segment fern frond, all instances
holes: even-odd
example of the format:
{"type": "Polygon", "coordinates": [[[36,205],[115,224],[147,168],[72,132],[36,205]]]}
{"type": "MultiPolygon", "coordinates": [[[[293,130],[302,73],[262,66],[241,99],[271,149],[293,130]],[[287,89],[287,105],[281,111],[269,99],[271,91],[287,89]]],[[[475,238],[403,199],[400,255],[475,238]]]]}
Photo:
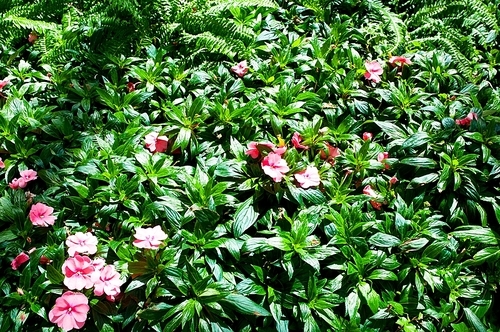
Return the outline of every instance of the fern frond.
{"type": "Polygon", "coordinates": [[[28,29],[41,32],[49,30],[52,31],[60,29],[61,27],[60,25],[50,22],[41,21],[37,20],[32,20],[27,18],[14,16],[9,16],[3,19],[6,21],[11,21],[16,27],[28,29]]]}
{"type": "Polygon", "coordinates": [[[208,14],[216,14],[235,7],[242,8],[248,8],[252,7],[263,8],[276,9],[279,7],[277,3],[271,0],[217,0],[207,11],[208,14]]]}

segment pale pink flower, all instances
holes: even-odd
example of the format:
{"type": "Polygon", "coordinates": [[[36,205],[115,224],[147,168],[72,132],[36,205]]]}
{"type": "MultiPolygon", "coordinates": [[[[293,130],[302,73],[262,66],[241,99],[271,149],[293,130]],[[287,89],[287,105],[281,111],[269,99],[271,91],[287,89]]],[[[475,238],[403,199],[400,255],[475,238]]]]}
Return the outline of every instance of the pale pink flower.
{"type": "Polygon", "coordinates": [[[405,65],[410,65],[412,64],[411,60],[403,56],[393,56],[389,59],[389,63],[398,67],[402,67],[401,68],[405,65]]]}
{"type": "Polygon", "coordinates": [[[49,320],[65,331],[69,331],[73,329],[81,329],[84,325],[90,308],[88,304],[88,299],[84,294],[76,292],[66,291],[61,297],[57,298],[54,307],[49,312],[49,320]]]}
{"type": "Polygon", "coordinates": [[[135,239],[133,242],[134,245],[139,248],[152,249],[158,249],[161,244],[163,240],[167,239],[167,235],[163,232],[160,226],[156,226],[153,228],[136,228],[136,234],[134,234],[135,239]]]}
{"type": "Polygon", "coordinates": [[[27,182],[38,179],[37,178],[37,172],[33,170],[23,170],[25,171],[21,171],[20,174],[21,178],[22,178],[27,182]]]}
{"type": "Polygon", "coordinates": [[[261,166],[265,174],[269,176],[276,182],[281,182],[285,174],[290,170],[288,166],[286,160],[282,159],[280,155],[275,153],[270,153],[261,161],[261,166]]]}
{"type": "Polygon", "coordinates": [[[469,127],[472,121],[472,120],[476,120],[478,119],[478,115],[474,112],[470,112],[465,118],[456,120],[456,124],[457,124],[464,127],[469,127]]]}
{"type": "Polygon", "coordinates": [[[363,140],[365,141],[372,140],[373,136],[373,134],[369,132],[364,132],[362,138],[363,136],[363,140]]]}
{"type": "Polygon", "coordinates": [[[92,260],[89,257],[76,254],[75,257],[71,257],[66,260],[62,266],[62,270],[65,277],[63,284],[72,290],[80,290],[84,288],[88,289],[92,287],[93,285],[91,278],[92,273],[95,271],[92,260]]]}
{"type": "Polygon", "coordinates": [[[54,209],[42,203],[35,203],[31,208],[29,213],[29,217],[33,225],[38,226],[44,227],[48,227],[49,225],[53,225],[57,217],[52,216],[54,209]]]}
{"type": "Polygon", "coordinates": [[[105,260],[102,258],[98,257],[93,260],[92,264],[94,267],[95,271],[100,271],[105,265],[105,260]]]}
{"type": "Polygon", "coordinates": [[[29,257],[26,253],[22,252],[12,260],[11,265],[11,266],[13,270],[17,270],[21,265],[28,261],[29,261],[29,257]]]}
{"type": "Polygon", "coordinates": [[[333,146],[330,144],[326,142],[325,145],[326,146],[328,151],[326,153],[324,150],[320,150],[320,157],[322,160],[326,160],[328,162],[333,165],[335,162],[335,158],[338,156],[340,156],[340,149],[337,147],[333,146]]]}
{"type": "Polygon", "coordinates": [[[382,205],[382,203],[377,201],[380,197],[378,193],[373,190],[370,185],[367,185],[363,190],[363,194],[375,199],[371,200],[370,199],[370,203],[375,209],[380,210],[382,205]]]}
{"type": "Polygon", "coordinates": [[[390,166],[386,161],[387,158],[389,158],[389,153],[387,152],[382,152],[378,154],[377,159],[380,162],[384,165],[385,169],[389,169],[390,167],[390,166]]]}
{"type": "Polygon", "coordinates": [[[251,142],[249,143],[248,144],[248,149],[245,153],[245,154],[250,156],[251,158],[256,159],[260,157],[261,156],[259,148],[258,149],[259,146],[273,150],[277,147],[272,143],[265,143],[251,142]]]}
{"type": "Polygon", "coordinates": [[[92,275],[92,280],[94,283],[94,295],[99,296],[105,294],[109,296],[117,296],[120,292],[120,286],[126,282],[120,278],[120,273],[118,273],[113,265],[106,265],[99,271],[95,271],[92,275]]]}
{"type": "Polygon", "coordinates": [[[0,81],[0,92],[10,81],[7,79],[3,79],[5,80],[0,81]]]}
{"type": "Polygon", "coordinates": [[[247,74],[249,69],[247,63],[247,61],[242,61],[236,65],[232,67],[231,66],[231,71],[241,78],[246,74],[247,74]]]}
{"type": "Polygon", "coordinates": [[[381,80],[380,75],[382,75],[383,71],[383,70],[380,64],[376,61],[372,61],[370,62],[365,62],[365,67],[367,71],[366,71],[364,75],[365,79],[370,80],[376,83],[380,82],[381,80]]]}
{"type": "Polygon", "coordinates": [[[83,254],[87,254],[91,255],[97,253],[97,246],[98,240],[95,236],[90,233],[77,232],[76,234],[68,236],[66,240],[66,244],[68,247],[68,254],[73,257],[77,253],[83,254]]]}
{"type": "Polygon", "coordinates": [[[320,183],[320,178],[319,173],[317,168],[313,166],[308,166],[306,169],[295,174],[294,175],[295,178],[302,188],[306,189],[310,187],[318,186],[320,183]]]}
{"type": "Polygon", "coordinates": [[[2,162],[2,158],[0,158],[0,168],[5,168],[5,165],[3,161],[2,162]]]}
{"type": "Polygon", "coordinates": [[[273,150],[274,153],[280,155],[280,156],[284,154],[286,152],[287,148],[286,146],[281,146],[283,147],[278,147],[273,150]]]}
{"type": "Polygon", "coordinates": [[[27,182],[22,178],[16,179],[18,178],[14,178],[14,180],[13,178],[10,184],[9,182],[9,187],[13,189],[25,188],[27,186],[27,182]]]}
{"type": "Polygon", "coordinates": [[[158,133],[154,132],[151,133],[145,136],[145,140],[146,146],[150,151],[151,152],[163,152],[167,150],[168,142],[168,138],[165,136],[158,136],[158,133]]]}
{"type": "Polygon", "coordinates": [[[298,149],[304,149],[306,150],[310,147],[301,144],[302,140],[302,139],[301,135],[297,132],[295,132],[292,137],[291,141],[295,148],[298,149]]]}

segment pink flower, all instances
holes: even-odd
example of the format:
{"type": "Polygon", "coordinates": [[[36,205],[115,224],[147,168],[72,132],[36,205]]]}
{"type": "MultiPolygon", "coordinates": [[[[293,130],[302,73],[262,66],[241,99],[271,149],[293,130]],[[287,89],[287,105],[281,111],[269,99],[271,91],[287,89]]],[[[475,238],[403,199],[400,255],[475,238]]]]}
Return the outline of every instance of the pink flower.
{"type": "Polygon", "coordinates": [[[379,194],[372,189],[370,185],[367,185],[363,190],[363,194],[364,194],[373,198],[375,200],[371,200],[370,203],[375,209],[380,210],[382,205],[382,203],[381,203],[376,200],[375,199],[379,199],[379,194]]]}
{"type": "Polygon", "coordinates": [[[33,170],[24,170],[26,171],[21,171],[20,174],[21,178],[22,178],[27,182],[38,179],[37,178],[37,172],[33,170]]]}
{"type": "Polygon", "coordinates": [[[105,265],[105,260],[102,258],[98,257],[93,260],[92,264],[94,267],[95,271],[99,271],[102,270],[105,265]]]}
{"type": "Polygon", "coordinates": [[[364,132],[362,138],[363,136],[363,140],[366,141],[370,140],[371,141],[373,137],[373,134],[369,132],[364,132]]]}
{"type": "Polygon", "coordinates": [[[22,252],[12,260],[11,265],[11,266],[13,270],[17,270],[21,265],[28,261],[29,261],[29,257],[26,253],[22,252]]]}
{"type": "Polygon", "coordinates": [[[242,61],[236,65],[232,67],[231,66],[231,71],[241,78],[246,74],[247,74],[248,70],[247,61],[242,61]]]}
{"type": "Polygon", "coordinates": [[[165,136],[158,136],[158,133],[154,132],[147,135],[146,134],[145,140],[146,146],[150,151],[151,152],[163,152],[167,150],[168,142],[168,138],[165,136]]]}
{"type": "Polygon", "coordinates": [[[390,184],[393,185],[397,183],[398,181],[397,177],[393,176],[389,181],[390,184]]]}
{"type": "Polygon", "coordinates": [[[478,118],[477,114],[474,112],[470,112],[465,118],[456,120],[456,124],[463,127],[469,127],[472,121],[473,120],[477,120],[478,118]]]}
{"type": "Polygon", "coordinates": [[[3,79],[5,80],[0,81],[0,92],[10,81],[7,79],[3,79]]]}
{"type": "Polygon", "coordinates": [[[117,296],[120,292],[120,286],[126,282],[120,279],[120,274],[116,271],[114,265],[107,265],[100,271],[95,271],[92,275],[92,280],[94,283],[94,293],[96,296],[100,296],[104,294],[104,293],[109,296],[117,296]]]}
{"type": "Polygon", "coordinates": [[[73,290],[75,289],[80,290],[84,288],[88,289],[92,287],[93,283],[91,279],[91,275],[95,270],[92,260],[86,256],[81,256],[77,254],[73,257],[68,258],[64,263],[62,267],[63,274],[65,275],[64,283],[69,289],[73,290]]]}
{"type": "Polygon", "coordinates": [[[28,37],[28,42],[32,44],[38,39],[38,35],[36,33],[32,32],[31,32],[28,37]]]}
{"type": "Polygon", "coordinates": [[[69,236],[66,240],[66,244],[68,247],[68,254],[73,257],[77,253],[83,254],[87,254],[91,255],[97,253],[97,246],[98,240],[95,236],[90,233],[77,232],[76,234],[69,236]]]}
{"type": "Polygon", "coordinates": [[[261,166],[265,174],[269,175],[275,182],[281,182],[285,174],[290,170],[285,160],[281,158],[279,154],[274,153],[270,153],[261,161],[261,166]]]}
{"type": "Polygon", "coordinates": [[[294,175],[295,178],[302,188],[306,189],[310,187],[317,186],[320,184],[320,178],[319,173],[317,168],[313,166],[308,166],[306,169],[295,174],[294,175]]]}
{"type": "Polygon", "coordinates": [[[31,208],[29,214],[30,219],[33,225],[38,226],[44,227],[48,227],[49,225],[53,225],[57,217],[50,215],[53,213],[54,209],[42,203],[35,203],[31,208]]]}
{"type": "Polygon", "coordinates": [[[410,65],[412,64],[411,60],[403,56],[393,56],[389,59],[389,63],[396,66],[401,68],[405,65],[410,65]]]}
{"type": "Polygon", "coordinates": [[[302,140],[302,139],[301,135],[297,132],[295,132],[292,137],[291,141],[295,148],[298,149],[304,149],[306,150],[310,147],[301,144],[302,140]]]}
{"type": "Polygon", "coordinates": [[[0,168],[5,168],[5,165],[3,161],[2,162],[2,158],[0,158],[0,168]]]}
{"type": "Polygon", "coordinates": [[[163,232],[160,226],[156,226],[153,228],[136,228],[136,234],[134,234],[135,239],[133,242],[134,245],[139,248],[152,249],[158,249],[161,244],[163,240],[167,239],[167,235],[163,232]]]}
{"type": "Polygon", "coordinates": [[[22,178],[16,179],[18,178],[14,178],[9,185],[10,188],[15,189],[24,188],[27,186],[27,182],[22,178]]]}
{"type": "Polygon", "coordinates": [[[390,167],[390,166],[385,160],[390,157],[389,156],[388,152],[382,152],[378,154],[377,159],[380,162],[384,165],[385,169],[389,169],[390,167]]]}
{"type": "Polygon", "coordinates": [[[259,148],[260,145],[261,149],[265,149],[267,148],[271,150],[273,150],[277,147],[272,143],[265,143],[251,142],[249,143],[248,144],[248,149],[245,153],[245,154],[250,156],[251,158],[256,159],[260,157],[261,156],[259,148]]]}
{"type": "Polygon", "coordinates": [[[333,146],[328,143],[325,143],[326,146],[328,150],[327,154],[324,150],[320,150],[320,158],[324,160],[325,160],[333,165],[335,162],[335,158],[338,156],[340,156],[340,151],[338,147],[333,146]]]}
{"type": "Polygon", "coordinates": [[[281,146],[283,147],[278,147],[273,150],[274,153],[280,155],[280,156],[284,154],[286,152],[287,148],[286,146],[281,146]]]}
{"type": "Polygon", "coordinates": [[[56,324],[65,331],[69,331],[73,329],[81,329],[84,325],[87,318],[87,315],[90,309],[87,298],[84,294],[76,292],[66,291],[61,297],[57,298],[54,307],[49,312],[49,319],[52,323],[56,324]]]}
{"type": "Polygon", "coordinates": [[[382,75],[383,71],[383,70],[380,64],[376,61],[372,61],[370,62],[366,62],[365,65],[366,70],[367,70],[364,75],[365,79],[370,80],[376,83],[380,82],[381,80],[380,75],[382,75]]]}

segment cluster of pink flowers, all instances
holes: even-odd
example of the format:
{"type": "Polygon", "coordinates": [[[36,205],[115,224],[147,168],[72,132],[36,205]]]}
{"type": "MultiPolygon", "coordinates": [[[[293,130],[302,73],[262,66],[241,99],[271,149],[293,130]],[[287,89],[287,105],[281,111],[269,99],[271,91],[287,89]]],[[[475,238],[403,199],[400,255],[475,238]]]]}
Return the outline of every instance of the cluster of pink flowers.
{"type": "MultiPolygon", "coordinates": [[[[378,61],[365,61],[365,67],[366,71],[364,75],[365,79],[373,81],[374,83],[378,83],[382,80],[380,76],[384,73],[382,67],[378,61]]],[[[412,64],[411,60],[403,56],[392,56],[388,61],[391,66],[396,67],[400,70],[406,65],[410,65],[412,64]]]]}
{"type": "Polygon", "coordinates": [[[463,127],[469,127],[472,121],[472,120],[476,120],[478,119],[478,115],[474,112],[470,112],[465,118],[455,120],[456,124],[463,127]]]}
{"type": "MultiPolygon", "coordinates": [[[[62,266],[62,271],[65,278],[63,282],[66,287],[70,290],[78,290],[94,288],[94,295],[99,296],[106,295],[106,299],[113,302],[120,293],[120,288],[125,282],[113,265],[106,265],[105,260],[101,258],[97,258],[91,259],[88,255],[94,255],[97,251],[98,238],[90,233],[77,232],[76,234],[68,236],[66,243],[68,250],[69,257],[62,266]]],[[[57,299],[55,305],[49,313],[49,318],[51,322],[56,324],[61,328],[67,331],[74,329],[80,329],[85,323],[89,309],[88,304],[88,300],[84,294],[70,291],[65,293],[57,299]]]]}
{"type": "Polygon", "coordinates": [[[25,188],[29,182],[37,179],[37,172],[33,170],[25,170],[20,172],[20,177],[18,178],[14,178],[9,185],[10,188],[14,189],[25,188]]]}
{"type": "MultiPolygon", "coordinates": [[[[249,142],[247,151],[245,153],[255,160],[261,158],[261,167],[264,173],[273,179],[274,182],[281,182],[290,169],[285,159],[283,159],[283,154],[287,151],[286,146],[282,146],[276,147],[273,143],[261,142],[249,142]]],[[[299,186],[305,189],[312,187],[319,186],[321,182],[318,169],[314,166],[307,166],[307,168],[298,172],[293,175],[299,186]]],[[[300,134],[295,132],[292,136],[291,142],[296,149],[301,150],[308,150],[309,146],[303,144],[303,140],[300,134]]],[[[322,150],[321,153],[324,159],[333,158],[338,155],[338,149],[332,147],[332,150],[329,149],[328,157],[322,150]]]]}
{"type": "Polygon", "coordinates": [[[247,63],[246,59],[245,61],[241,61],[241,62],[232,67],[231,66],[231,71],[241,78],[248,73],[249,68],[247,64],[247,63]]]}
{"type": "Polygon", "coordinates": [[[145,142],[146,148],[147,148],[152,152],[164,152],[167,150],[168,144],[168,138],[165,136],[159,136],[157,132],[153,132],[145,136],[145,142]]]}
{"type": "Polygon", "coordinates": [[[134,234],[135,240],[133,241],[133,245],[139,248],[150,249],[155,249],[153,250],[159,249],[159,247],[167,237],[167,234],[163,232],[160,226],[156,226],[152,228],[136,228],[136,234],[134,234]]]}

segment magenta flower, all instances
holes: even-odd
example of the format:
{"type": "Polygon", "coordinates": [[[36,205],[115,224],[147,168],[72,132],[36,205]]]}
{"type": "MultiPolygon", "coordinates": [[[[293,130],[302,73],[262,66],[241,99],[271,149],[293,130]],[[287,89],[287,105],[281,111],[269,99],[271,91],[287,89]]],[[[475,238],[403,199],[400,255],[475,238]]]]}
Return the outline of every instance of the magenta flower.
{"type": "Polygon", "coordinates": [[[455,121],[457,125],[464,127],[469,127],[472,121],[472,120],[476,120],[478,119],[478,115],[474,112],[470,112],[466,117],[462,119],[458,119],[455,121]]]}
{"type": "Polygon", "coordinates": [[[126,282],[120,278],[120,274],[118,273],[113,265],[106,265],[102,270],[94,272],[91,278],[94,284],[94,295],[99,296],[105,294],[109,296],[117,296],[120,292],[120,286],[126,282]]]}
{"type": "Polygon", "coordinates": [[[135,239],[133,242],[134,245],[139,248],[152,249],[158,249],[161,244],[163,240],[167,239],[167,235],[163,232],[160,226],[156,226],[153,228],[136,228],[136,234],[134,234],[135,239]]]}
{"type": "Polygon", "coordinates": [[[306,189],[310,187],[318,186],[320,183],[320,178],[319,173],[317,168],[313,166],[308,166],[306,169],[295,174],[294,175],[295,178],[299,184],[302,188],[306,189]]]}
{"type": "Polygon", "coordinates": [[[291,141],[295,148],[298,149],[302,149],[306,150],[310,147],[301,144],[302,140],[302,139],[301,135],[297,132],[295,132],[292,137],[291,141]]]}
{"type": "Polygon", "coordinates": [[[75,257],[71,257],[66,260],[62,266],[62,270],[65,277],[63,284],[72,290],[80,290],[84,288],[88,289],[92,287],[93,283],[91,279],[91,276],[95,269],[92,261],[89,257],[76,254],[75,257]]]}
{"type": "Polygon", "coordinates": [[[68,247],[68,254],[73,257],[77,253],[83,254],[87,254],[91,255],[97,253],[97,246],[98,240],[95,236],[90,233],[77,232],[76,234],[69,236],[66,240],[66,244],[68,247]]]}
{"type": "Polygon", "coordinates": [[[31,221],[34,226],[48,227],[49,225],[53,225],[57,217],[52,216],[54,209],[42,203],[35,203],[31,208],[29,213],[29,217],[31,221]]]}
{"type": "Polygon", "coordinates": [[[281,158],[281,155],[274,153],[270,153],[261,161],[261,166],[265,174],[269,176],[276,182],[281,182],[285,174],[290,170],[285,160],[281,158]]]}
{"type": "Polygon", "coordinates": [[[23,170],[25,171],[21,171],[20,174],[21,178],[22,178],[27,182],[29,182],[37,179],[37,172],[33,170],[23,170]]]}
{"type": "Polygon", "coordinates": [[[394,65],[401,68],[405,65],[410,65],[412,64],[411,60],[403,56],[393,56],[389,59],[389,63],[392,65],[394,65]]]}
{"type": "Polygon", "coordinates": [[[5,165],[3,161],[2,162],[2,158],[0,158],[0,168],[5,168],[5,165]]]}
{"type": "Polygon", "coordinates": [[[231,66],[231,71],[241,78],[246,74],[247,74],[249,69],[247,63],[247,61],[242,61],[236,65],[232,67],[231,66]]]}
{"type": "Polygon", "coordinates": [[[370,62],[366,62],[365,65],[366,70],[367,70],[364,75],[365,79],[370,80],[376,83],[380,82],[381,80],[380,75],[382,75],[383,71],[383,70],[380,64],[376,61],[372,61],[370,62]]]}
{"type": "Polygon", "coordinates": [[[373,137],[373,134],[369,132],[364,132],[362,137],[364,141],[368,141],[369,140],[371,141],[373,137]]]}
{"type": "Polygon", "coordinates": [[[90,309],[87,298],[84,294],[76,292],[66,291],[61,297],[57,298],[54,307],[49,312],[49,319],[52,323],[56,324],[65,331],[69,331],[73,329],[81,329],[84,325],[87,318],[87,315],[90,309]]]}
{"type": "Polygon", "coordinates": [[[275,150],[276,146],[272,143],[265,143],[251,142],[249,143],[248,144],[248,149],[245,153],[245,154],[250,156],[251,158],[256,159],[260,157],[261,156],[258,146],[266,147],[272,150],[275,150]]]}
{"type": "Polygon", "coordinates": [[[11,265],[11,266],[13,270],[17,270],[21,265],[28,261],[29,261],[29,257],[26,253],[22,252],[12,260],[11,265]]]}
{"type": "Polygon", "coordinates": [[[375,209],[380,210],[382,205],[383,204],[379,202],[375,199],[379,199],[379,194],[372,189],[370,185],[366,185],[363,190],[363,194],[364,194],[374,199],[370,201],[370,203],[375,209]]]}
{"type": "Polygon", "coordinates": [[[158,136],[158,133],[154,132],[147,135],[146,134],[145,140],[146,146],[150,151],[151,152],[163,152],[167,150],[168,142],[168,138],[165,136],[158,136]]]}

